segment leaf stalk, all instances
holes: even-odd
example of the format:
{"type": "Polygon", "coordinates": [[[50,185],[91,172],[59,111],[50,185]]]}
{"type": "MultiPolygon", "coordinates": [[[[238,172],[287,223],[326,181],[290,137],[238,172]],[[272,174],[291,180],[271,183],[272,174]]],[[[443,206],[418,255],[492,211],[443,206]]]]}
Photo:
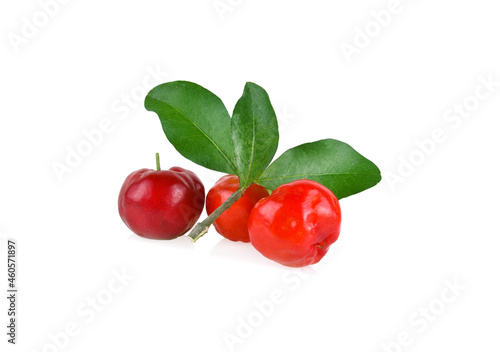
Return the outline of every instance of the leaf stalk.
{"type": "Polygon", "coordinates": [[[188,236],[195,242],[200,238],[207,233],[210,227],[217,219],[224,212],[230,208],[233,204],[243,196],[245,191],[246,191],[246,187],[241,187],[236,191],[222,204],[212,213],[204,220],[196,225],[189,234],[188,236]]]}

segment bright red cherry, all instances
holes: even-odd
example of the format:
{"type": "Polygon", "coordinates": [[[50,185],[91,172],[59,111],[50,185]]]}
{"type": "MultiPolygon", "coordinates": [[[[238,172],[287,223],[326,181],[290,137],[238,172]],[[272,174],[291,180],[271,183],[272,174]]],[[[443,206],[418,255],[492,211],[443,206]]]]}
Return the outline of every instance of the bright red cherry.
{"type": "MultiPolygon", "coordinates": [[[[268,191],[262,186],[255,184],[251,184],[246,190],[243,196],[237,201],[215,221],[214,226],[218,233],[230,240],[235,241],[250,242],[248,230],[248,217],[255,204],[262,198],[269,196],[268,191]]],[[[207,209],[208,216],[213,212],[231,196],[240,186],[238,177],[234,175],[227,175],[220,178],[210,190],[207,195],[206,205],[207,209]]]]}
{"type": "Polygon", "coordinates": [[[327,252],[331,244],[337,240],[340,232],[341,216],[341,211],[339,203],[335,195],[328,189],[319,183],[308,180],[298,180],[281,186],[274,190],[270,196],[259,201],[252,210],[249,218],[248,225],[251,242],[258,251],[266,257],[284,265],[292,267],[301,267],[317,263],[327,252]]]}
{"type": "Polygon", "coordinates": [[[133,232],[142,237],[153,239],[173,239],[182,235],[192,228],[200,216],[204,206],[204,187],[199,178],[191,171],[178,167],[173,167],[169,170],[161,170],[141,169],[130,174],[126,179],[120,191],[118,203],[119,213],[123,221],[133,232]]]}

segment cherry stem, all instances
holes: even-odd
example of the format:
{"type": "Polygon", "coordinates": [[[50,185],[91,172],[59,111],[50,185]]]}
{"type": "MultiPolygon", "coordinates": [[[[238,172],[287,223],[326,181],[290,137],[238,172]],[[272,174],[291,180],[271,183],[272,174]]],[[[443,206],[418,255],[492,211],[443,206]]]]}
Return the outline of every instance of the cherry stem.
{"type": "Polygon", "coordinates": [[[157,171],[161,171],[160,160],[159,153],[156,153],[156,163],[157,171]]]}
{"type": "Polygon", "coordinates": [[[246,188],[240,188],[235,192],[222,204],[212,213],[204,220],[196,225],[193,229],[188,236],[195,242],[200,238],[207,233],[210,227],[217,219],[221,214],[227,210],[238,200],[244,195],[246,188]]]}

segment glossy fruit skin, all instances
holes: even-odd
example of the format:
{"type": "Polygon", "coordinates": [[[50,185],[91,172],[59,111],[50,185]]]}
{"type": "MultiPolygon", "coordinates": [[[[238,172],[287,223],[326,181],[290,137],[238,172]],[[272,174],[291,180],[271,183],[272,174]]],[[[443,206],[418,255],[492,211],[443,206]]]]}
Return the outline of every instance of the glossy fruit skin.
{"type": "Polygon", "coordinates": [[[119,213],[123,221],[133,232],[142,237],[153,239],[173,239],[182,235],[192,228],[200,216],[204,206],[205,191],[202,183],[195,173],[180,167],[172,167],[171,169],[158,171],[149,169],[141,169],[130,174],[126,179],[120,191],[118,203],[119,213]]]}
{"type": "Polygon", "coordinates": [[[317,263],[327,252],[329,248],[339,237],[341,221],[341,209],[337,198],[331,191],[319,183],[308,180],[298,180],[276,188],[270,196],[258,202],[251,212],[248,223],[251,242],[256,249],[266,257],[283,265],[293,267],[301,267],[317,263]]]}
{"type": "MultiPolygon", "coordinates": [[[[224,237],[232,241],[250,242],[248,230],[248,219],[251,211],[257,202],[263,198],[269,196],[268,191],[262,186],[255,184],[251,184],[247,189],[242,197],[227,210],[215,221],[214,226],[218,233],[224,237]]],[[[223,203],[238,189],[240,185],[238,177],[234,175],[227,175],[220,178],[210,190],[207,195],[206,205],[207,209],[208,216],[213,212],[223,203]]]]}

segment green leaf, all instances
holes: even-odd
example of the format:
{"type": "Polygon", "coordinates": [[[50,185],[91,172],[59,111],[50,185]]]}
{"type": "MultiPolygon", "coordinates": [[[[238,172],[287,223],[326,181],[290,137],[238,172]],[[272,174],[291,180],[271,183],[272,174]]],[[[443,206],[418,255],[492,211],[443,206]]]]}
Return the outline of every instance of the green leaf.
{"type": "Polygon", "coordinates": [[[214,94],[202,87],[191,82],[181,81],[176,81],[159,85],[151,90],[145,98],[145,108],[158,114],[165,134],[174,147],[185,157],[198,164],[210,169],[231,174],[237,173],[234,163],[234,155],[230,129],[230,116],[221,100],[214,94]]]}
{"type": "Polygon", "coordinates": [[[248,82],[245,86],[243,94],[235,107],[231,124],[231,128],[232,138],[235,150],[236,165],[240,182],[243,186],[249,185],[259,177],[273,159],[277,149],[279,137],[278,124],[275,112],[272,106],[268,95],[264,89],[254,83],[248,82]]]}
{"type": "Polygon", "coordinates": [[[333,139],[326,139],[310,143],[303,144],[288,150],[275,161],[271,165],[261,176],[257,182],[267,188],[272,190],[281,185],[300,179],[309,179],[322,184],[328,188],[340,199],[358,193],[374,186],[381,180],[380,171],[376,165],[364,157],[347,144],[333,139]]]}

